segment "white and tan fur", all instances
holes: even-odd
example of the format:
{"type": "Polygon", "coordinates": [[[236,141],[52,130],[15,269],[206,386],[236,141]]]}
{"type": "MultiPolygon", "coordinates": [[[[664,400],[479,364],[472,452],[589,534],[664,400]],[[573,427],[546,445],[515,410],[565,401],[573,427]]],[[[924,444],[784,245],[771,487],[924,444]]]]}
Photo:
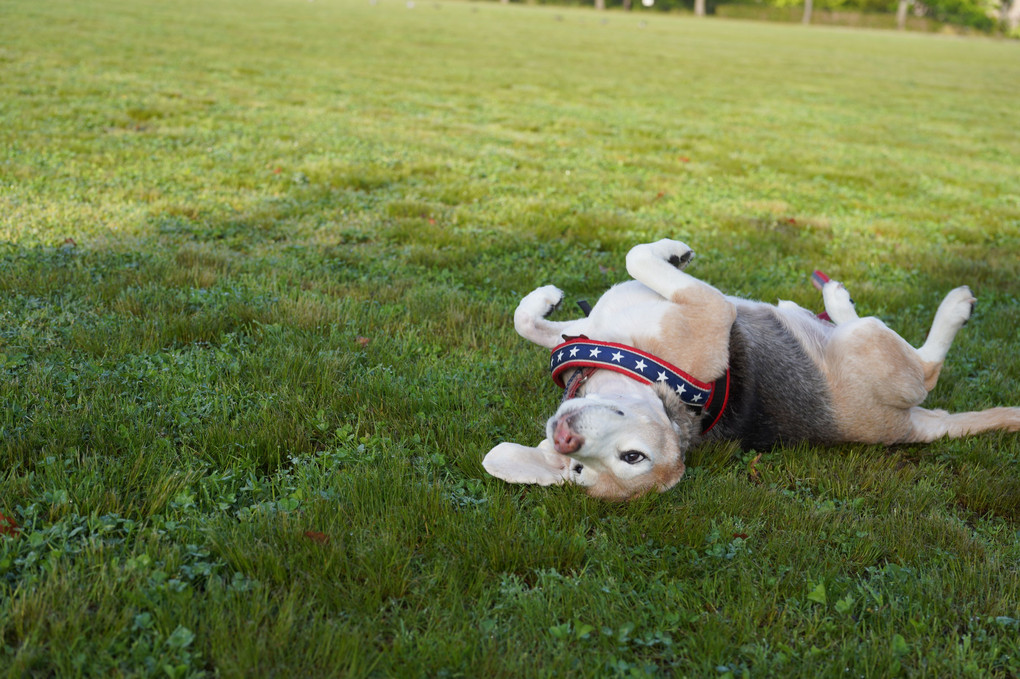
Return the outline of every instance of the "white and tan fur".
{"type": "Polygon", "coordinates": [[[975,300],[967,286],[951,291],[938,308],[927,341],[917,350],[875,317],[859,318],[844,286],[832,280],[823,286],[823,299],[831,324],[789,301],[773,305],[728,296],[682,271],[694,253],[681,241],[665,240],[633,247],[625,260],[633,280],[614,286],[602,296],[588,317],[559,323],[546,318],[562,299],[562,292],[553,286],[539,287],[522,300],[514,315],[515,329],[523,337],[549,350],[573,335],[629,345],[662,358],[702,382],[712,383],[730,370],[736,381],[733,405],[724,412],[718,426],[702,435],[700,413],[663,391],[611,371],[598,370],[586,381],[577,397],[564,401],[546,424],[547,438],[534,447],[501,442],[482,461],[488,473],[511,482],[547,485],[571,482],[585,486],[592,495],[621,500],[652,490],[667,490],[683,476],[685,450],[703,441],[724,438],[739,440],[746,448],[795,441],[884,443],[929,442],[944,436],[958,437],[990,430],[1020,431],[1020,408],[1000,408],[957,414],[918,407],[935,384],[952,340],[970,316],[975,300]]]}

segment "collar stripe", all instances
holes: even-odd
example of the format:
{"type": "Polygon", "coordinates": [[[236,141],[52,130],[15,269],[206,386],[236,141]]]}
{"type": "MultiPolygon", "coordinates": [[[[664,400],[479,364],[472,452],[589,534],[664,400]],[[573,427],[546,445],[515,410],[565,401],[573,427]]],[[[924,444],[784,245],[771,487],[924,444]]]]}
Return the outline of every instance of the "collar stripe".
{"type": "Polygon", "coordinates": [[[712,399],[714,385],[696,379],[665,361],[632,347],[626,345],[574,337],[552,349],[550,368],[554,382],[561,388],[565,388],[564,374],[568,371],[580,368],[594,368],[611,370],[625,375],[645,384],[665,383],[685,404],[695,407],[705,407],[712,399]]]}

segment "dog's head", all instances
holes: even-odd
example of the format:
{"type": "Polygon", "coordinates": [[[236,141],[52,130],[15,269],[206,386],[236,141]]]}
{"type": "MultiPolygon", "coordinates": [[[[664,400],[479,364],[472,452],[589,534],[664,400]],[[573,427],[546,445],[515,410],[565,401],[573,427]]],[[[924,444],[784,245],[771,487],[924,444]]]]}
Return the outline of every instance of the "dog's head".
{"type": "Polygon", "coordinates": [[[590,495],[615,500],[629,499],[652,490],[665,491],[678,482],[685,472],[685,455],[696,429],[696,414],[667,389],[654,389],[658,398],[646,399],[633,396],[602,397],[597,395],[565,400],[547,423],[547,436],[557,453],[570,458],[570,480],[586,487],[590,495]]]}
{"type": "Polygon", "coordinates": [[[545,449],[495,448],[484,462],[491,473],[510,482],[549,484],[569,481],[585,487],[590,495],[611,500],[626,500],[653,490],[665,491],[678,482],[685,472],[685,454],[697,432],[698,414],[682,403],[668,388],[647,387],[646,397],[631,394],[607,396],[589,395],[564,401],[546,424],[547,443],[545,449]]]}

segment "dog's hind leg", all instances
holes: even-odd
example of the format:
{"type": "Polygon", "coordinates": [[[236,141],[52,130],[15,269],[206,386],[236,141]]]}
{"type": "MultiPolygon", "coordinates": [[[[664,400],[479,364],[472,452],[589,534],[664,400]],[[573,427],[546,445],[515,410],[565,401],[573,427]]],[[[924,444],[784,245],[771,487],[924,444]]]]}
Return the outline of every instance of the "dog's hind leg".
{"type": "Polygon", "coordinates": [[[554,286],[548,285],[536,289],[523,298],[515,311],[514,318],[515,330],[523,337],[536,344],[550,349],[563,342],[563,335],[577,335],[582,334],[581,326],[585,324],[586,319],[579,319],[571,321],[550,321],[545,318],[558,307],[563,297],[563,292],[554,286]]]}
{"type": "Polygon", "coordinates": [[[1012,407],[998,407],[980,411],[957,413],[952,413],[942,410],[930,410],[918,407],[910,408],[910,418],[911,430],[909,438],[902,442],[930,442],[943,437],[956,438],[988,431],[999,430],[1013,432],[1020,432],[1020,408],[1012,407]]]}
{"type": "Polygon", "coordinates": [[[935,385],[950,347],[957,333],[969,319],[973,311],[976,300],[967,286],[961,286],[951,291],[944,299],[937,310],[928,336],[925,342],[917,351],[924,370],[925,387],[930,391],[935,385]]]}
{"type": "Polygon", "coordinates": [[[825,310],[832,322],[838,325],[844,323],[854,321],[859,319],[852,299],[843,284],[837,281],[828,280],[822,288],[822,293],[825,310]]]}
{"type": "Polygon", "coordinates": [[[865,318],[838,326],[826,347],[826,368],[844,439],[863,442],[927,442],[946,436],[957,437],[989,430],[1020,431],[1020,408],[995,408],[983,411],[952,414],[945,411],[923,409],[919,405],[935,385],[949,347],[957,332],[970,316],[974,300],[968,288],[962,287],[950,292],[939,306],[928,339],[920,349],[915,348],[875,318],[865,318]]]}

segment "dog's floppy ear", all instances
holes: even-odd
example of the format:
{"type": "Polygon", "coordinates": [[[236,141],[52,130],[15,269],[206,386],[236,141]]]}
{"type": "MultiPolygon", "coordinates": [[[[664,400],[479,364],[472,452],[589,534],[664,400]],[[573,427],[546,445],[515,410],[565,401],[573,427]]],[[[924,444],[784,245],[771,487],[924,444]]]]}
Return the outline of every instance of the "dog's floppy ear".
{"type": "Polygon", "coordinates": [[[568,480],[570,459],[555,452],[546,439],[536,447],[528,447],[513,443],[506,442],[496,445],[483,459],[483,466],[489,474],[508,482],[536,484],[544,486],[561,484],[568,480]]]}
{"type": "Polygon", "coordinates": [[[655,390],[663,404],[664,409],[678,436],[678,443],[682,451],[687,451],[698,431],[698,426],[701,412],[683,403],[674,391],[663,385],[655,385],[655,390]]]}

